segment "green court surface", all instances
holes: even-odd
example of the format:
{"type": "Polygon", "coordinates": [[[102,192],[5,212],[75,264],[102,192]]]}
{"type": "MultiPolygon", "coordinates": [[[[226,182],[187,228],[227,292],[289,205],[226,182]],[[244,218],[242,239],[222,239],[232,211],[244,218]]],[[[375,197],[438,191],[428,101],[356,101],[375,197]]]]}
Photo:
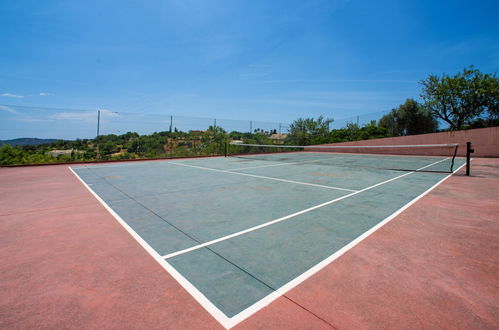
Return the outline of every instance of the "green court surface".
{"type": "MultiPolygon", "coordinates": [[[[448,161],[437,157],[341,155],[334,161],[324,161],[320,153],[307,153],[306,157],[290,163],[283,162],[282,156],[275,159],[210,158],[81,166],[71,168],[88,188],[128,226],[128,230],[139,235],[148,251],[216,318],[227,326],[257,310],[315,272],[324,264],[387,221],[397,212],[450,174],[439,171],[446,169],[448,161]],[[390,170],[381,164],[393,161],[397,166],[390,170]],[[410,167],[406,172],[401,167],[410,167]]],[[[458,169],[464,163],[464,159],[456,158],[454,168],[458,169]]]]}

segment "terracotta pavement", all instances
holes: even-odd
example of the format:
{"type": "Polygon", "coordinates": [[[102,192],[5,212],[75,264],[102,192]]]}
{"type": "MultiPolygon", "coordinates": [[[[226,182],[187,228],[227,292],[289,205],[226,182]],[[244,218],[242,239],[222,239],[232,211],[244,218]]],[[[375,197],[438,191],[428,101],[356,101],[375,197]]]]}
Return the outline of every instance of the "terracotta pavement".
{"type": "MultiPolygon", "coordinates": [[[[353,329],[439,329],[499,329],[499,159],[474,159],[472,177],[466,177],[462,171],[453,176],[387,224],[338,259],[292,290],[235,327],[242,329],[320,329],[324,328],[353,329]]],[[[49,166],[0,168],[0,329],[54,328],[169,329],[218,329],[222,328],[122,227],[81,184],[65,165],[49,166]]]]}

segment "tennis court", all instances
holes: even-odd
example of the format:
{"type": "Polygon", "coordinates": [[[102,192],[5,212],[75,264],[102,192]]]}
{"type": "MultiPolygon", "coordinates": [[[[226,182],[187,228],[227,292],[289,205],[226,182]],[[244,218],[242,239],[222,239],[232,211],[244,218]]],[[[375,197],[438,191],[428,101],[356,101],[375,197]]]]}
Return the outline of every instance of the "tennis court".
{"type": "Polygon", "coordinates": [[[387,222],[464,165],[464,158],[428,156],[349,154],[333,154],[312,151],[300,152],[289,151],[284,153],[257,153],[236,157],[220,157],[146,162],[73,166],[72,171],[112,214],[163,267],[214,317],[225,327],[232,327],[302,282],[338,257],[387,222]]]}

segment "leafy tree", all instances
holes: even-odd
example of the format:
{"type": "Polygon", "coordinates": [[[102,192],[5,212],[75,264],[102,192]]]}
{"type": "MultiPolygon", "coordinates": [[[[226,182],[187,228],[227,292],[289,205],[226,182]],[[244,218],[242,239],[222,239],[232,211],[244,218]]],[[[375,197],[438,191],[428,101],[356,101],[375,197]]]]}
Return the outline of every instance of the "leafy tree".
{"type": "Polygon", "coordinates": [[[488,116],[491,121],[499,117],[499,78],[495,74],[484,74],[471,66],[451,77],[445,74],[441,77],[435,75],[431,75],[426,79],[420,82],[423,88],[421,95],[425,102],[424,106],[428,109],[436,116],[449,124],[451,130],[458,130],[471,123],[479,117],[488,116]]]}
{"type": "Polygon", "coordinates": [[[222,127],[218,126],[214,126],[210,125],[206,131],[207,135],[213,137],[217,137],[225,135],[226,132],[222,127]]]}
{"type": "Polygon", "coordinates": [[[483,119],[485,118],[478,118],[471,122],[468,127],[471,128],[482,128],[495,126],[499,126],[499,116],[494,117],[496,118],[483,119]]]}
{"type": "Polygon", "coordinates": [[[374,120],[362,127],[360,127],[355,123],[347,123],[346,127],[339,129],[335,129],[331,131],[328,141],[332,143],[345,142],[363,140],[386,137],[389,135],[386,128],[377,126],[374,120]]]}
{"type": "Polygon", "coordinates": [[[330,131],[329,127],[333,120],[332,118],[326,118],[322,115],[316,119],[312,118],[305,118],[307,119],[300,118],[296,120],[289,126],[289,130],[288,141],[291,144],[306,145],[323,143],[327,142],[329,133],[330,131]]]}
{"type": "Polygon", "coordinates": [[[379,127],[374,119],[370,123],[362,127],[355,138],[355,140],[363,140],[387,137],[388,133],[387,129],[382,127],[379,127]]]}
{"type": "Polygon", "coordinates": [[[17,164],[21,163],[23,158],[23,153],[22,149],[14,147],[10,147],[12,146],[5,144],[0,147],[0,165],[4,165],[17,164]]]}
{"type": "Polygon", "coordinates": [[[358,136],[360,131],[360,127],[357,123],[349,122],[348,122],[345,127],[347,134],[348,141],[360,140],[356,137],[358,136]]]}
{"type": "Polygon", "coordinates": [[[101,145],[100,146],[100,152],[105,155],[107,154],[111,154],[119,151],[118,146],[115,141],[111,140],[108,140],[101,145]]]}
{"type": "Polygon", "coordinates": [[[404,104],[393,110],[379,120],[379,126],[386,128],[389,133],[393,136],[401,136],[436,132],[438,125],[438,123],[429,110],[425,108],[413,99],[407,99],[404,104]]]}

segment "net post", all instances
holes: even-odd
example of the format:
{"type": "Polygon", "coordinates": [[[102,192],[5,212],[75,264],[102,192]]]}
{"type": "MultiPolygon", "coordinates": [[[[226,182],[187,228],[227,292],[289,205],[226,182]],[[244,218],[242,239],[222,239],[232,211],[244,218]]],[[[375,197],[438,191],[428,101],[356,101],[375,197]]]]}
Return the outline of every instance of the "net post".
{"type": "Polygon", "coordinates": [[[228,141],[226,140],[224,144],[224,156],[227,157],[228,157],[228,141]]]}
{"type": "Polygon", "coordinates": [[[475,152],[474,151],[473,147],[471,142],[467,141],[469,142],[466,142],[466,175],[469,176],[470,176],[471,168],[471,161],[470,163],[471,157],[471,153],[475,152]]]}
{"type": "Polygon", "coordinates": [[[457,157],[458,147],[459,149],[459,145],[458,143],[455,147],[454,152],[451,163],[450,172],[451,173],[453,173],[453,171],[456,155],[457,157]]]}

